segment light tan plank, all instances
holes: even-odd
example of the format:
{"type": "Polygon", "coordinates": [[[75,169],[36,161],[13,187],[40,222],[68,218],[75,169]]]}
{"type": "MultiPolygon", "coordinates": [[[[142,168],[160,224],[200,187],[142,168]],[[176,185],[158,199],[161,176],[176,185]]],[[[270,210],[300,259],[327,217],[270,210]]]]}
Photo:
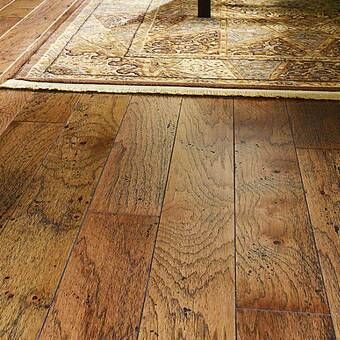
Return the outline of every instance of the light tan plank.
{"type": "Polygon", "coordinates": [[[76,236],[84,214],[88,206],[98,179],[113,143],[119,125],[125,110],[121,110],[123,101],[127,105],[129,98],[124,96],[102,95],[98,94],[86,95],[82,97],[54,148],[49,152],[46,159],[20,200],[17,208],[2,232],[0,240],[0,272],[6,279],[0,280],[0,335],[10,338],[34,338],[39,330],[51,302],[71,247],[76,236]]]}
{"type": "Polygon", "coordinates": [[[44,1],[45,0],[16,0],[10,4],[0,11],[0,18],[3,17],[16,17],[23,18],[27,15],[44,1]]]}
{"type": "Polygon", "coordinates": [[[340,279],[340,179],[340,151],[316,150],[298,149],[298,155],[310,214],[319,255],[329,303],[334,323],[338,338],[340,338],[340,289],[339,285],[340,279]]]}
{"type": "Polygon", "coordinates": [[[19,21],[20,21],[20,18],[14,17],[1,17],[0,15],[0,37],[12,27],[19,21]]]}
{"type": "Polygon", "coordinates": [[[161,96],[134,96],[132,100],[107,164],[97,190],[91,210],[108,213],[132,214],[139,215],[159,216],[163,199],[167,176],[171,153],[173,146],[176,127],[181,101],[181,97],[161,96]]]}
{"type": "Polygon", "coordinates": [[[213,98],[185,98],[183,103],[169,179],[157,240],[148,291],[145,303],[139,339],[232,339],[234,335],[234,294],[234,236],[233,213],[233,162],[232,101],[213,98]]]}
{"type": "Polygon", "coordinates": [[[62,125],[52,124],[12,123],[0,139],[0,231],[12,214],[17,202],[35,174],[37,169],[41,164],[50,147],[55,141],[58,135],[62,129],[62,125]]]}
{"type": "Polygon", "coordinates": [[[340,125],[340,107],[338,101],[323,101],[301,100],[288,100],[287,103],[288,112],[291,120],[295,141],[297,147],[312,148],[329,148],[340,149],[340,135],[339,131],[340,125]]]}
{"type": "Polygon", "coordinates": [[[250,99],[236,99],[235,104],[236,209],[237,223],[237,306],[239,307],[296,311],[321,312],[329,312],[316,250],[306,204],[292,137],[287,116],[283,102],[278,100],[250,99]]]}
{"type": "Polygon", "coordinates": [[[136,216],[123,216],[90,214],[82,230],[72,255],[54,305],[47,320],[46,325],[42,333],[42,338],[47,339],[73,338],[78,339],[97,339],[101,338],[120,339],[136,338],[146,287],[158,223],[158,217],[136,216]]]}
{"type": "Polygon", "coordinates": [[[10,4],[12,1],[13,0],[0,0],[0,11],[10,4]]]}
{"type": "Polygon", "coordinates": [[[335,336],[330,315],[318,315],[299,313],[285,313],[266,311],[244,310],[238,310],[237,315],[237,331],[239,340],[284,340],[288,339],[301,340],[311,339],[324,340],[335,340],[335,336]]]}

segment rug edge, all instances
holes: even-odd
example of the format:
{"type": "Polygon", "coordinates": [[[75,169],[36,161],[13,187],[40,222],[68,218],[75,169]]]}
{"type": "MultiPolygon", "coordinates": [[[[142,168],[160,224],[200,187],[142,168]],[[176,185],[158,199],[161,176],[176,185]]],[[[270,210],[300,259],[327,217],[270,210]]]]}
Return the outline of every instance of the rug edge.
{"type": "Polygon", "coordinates": [[[42,82],[38,82],[14,79],[11,79],[0,85],[0,89],[44,90],[55,91],[80,92],[93,92],[119,94],[150,94],[173,95],[211,96],[220,96],[229,97],[233,96],[250,97],[287,98],[313,99],[318,100],[340,100],[340,92],[321,91],[309,90],[311,91],[301,90],[288,90],[248,89],[222,88],[194,87],[170,86],[131,85],[88,84],[62,83],[42,82]]]}

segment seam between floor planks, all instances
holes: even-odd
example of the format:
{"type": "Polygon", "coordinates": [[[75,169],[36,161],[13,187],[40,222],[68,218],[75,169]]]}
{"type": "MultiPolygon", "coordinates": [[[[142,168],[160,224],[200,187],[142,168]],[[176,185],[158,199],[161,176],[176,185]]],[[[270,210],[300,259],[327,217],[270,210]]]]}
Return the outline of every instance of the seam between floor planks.
{"type": "MultiPolygon", "coordinates": [[[[90,210],[91,204],[97,188],[109,158],[114,145],[114,142],[119,132],[125,117],[128,111],[133,95],[131,94],[123,116],[121,120],[115,136],[111,146],[111,149],[106,158],[104,165],[98,178],[89,200],[89,203],[86,208],[76,236],[70,248],[69,253],[59,280],[49,307],[37,336],[39,339],[46,323],[47,319],[54,304],[56,296],[68,265],[73,251],[78,239],[80,233],[83,228],[86,219],[90,210]]],[[[70,116],[73,114],[71,112],[70,116]]]]}
{"type": "MultiPolygon", "coordinates": [[[[67,6],[55,17],[51,20],[52,22],[41,32],[37,35],[36,33],[34,40],[26,45],[25,49],[20,51],[12,60],[7,60],[5,64],[0,58],[0,83],[2,83],[8,79],[16,73],[24,64],[46,41],[65,21],[70,15],[80,7],[84,0],[74,0],[71,4],[67,6]],[[4,63],[5,67],[2,67],[4,63]]],[[[25,21],[23,19],[29,21],[37,8],[43,7],[49,0],[45,0],[40,4],[32,11],[25,16],[22,20],[19,21],[20,23],[25,21]]],[[[12,33],[12,28],[17,28],[17,25],[14,25],[11,29],[5,32],[5,34],[0,37],[0,41],[5,35],[10,32],[12,33]]]]}
{"type": "Polygon", "coordinates": [[[167,174],[167,176],[163,192],[163,197],[158,222],[155,239],[151,258],[148,274],[146,285],[146,288],[144,292],[144,297],[141,310],[139,322],[139,326],[137,336],[137,340],[139,339],[140,333],[140,332],[145,304],[148,292],[150,279],[152,270],[152,266],[154,258],[156,247],[162,214],[167,190],[169,182],[169,178],[172,161],[176,142],[178,130],[179,123],[181,115],[184,97],[182,97],[180,102],[179,111],[177,119],[175,132],[173,142],[170,158],[167,174]]]}
{"type": "Polygon", "coordinates": [[[291,118],[288,111],[287,100],[284,100],[284,105],[291,132],[294,149],[296,160],[298,166],[298,170],[301,184],[303,191],[303,197],[305,205],[307,209],[308,216],[308,220],[311,227],[311,231],[313,242],[314,248],[315,246],[317,256],[321,279],[322,279],[322,283],[324,288],[327,305],[329,311],[331,311],[329,302],[328,293],[327,289],[326,288],[325,280],[322,268],[323,268],[322,265],[320,257],[318,245],[316,241],[315,234],[310,211],[306,196],[306,190],[301,171],[300,161],[297,153],[297,149],[295,139],[295,135],[293,129],[291,118]]]}
{"type": "MultiPolygon", "coordinates": [[[[43,121],[38,121],[22,120],[14,120],[16,121],[14,122],[23,123],[31,123],[44,124],[48,123],[49,124],[60,124],[65,125],[61,122],[55,121],[47,121],[49,122],[43,121]]],[[[13,118],[15,119],[15,117],[13,118]]]]}
{"type": "MultiPolygon", "coordinates": [[[[129,213],[124,213],[124,208],[120,214],[118,209],[117,214],[110,214],[109,215],[121,217],[124,216],[129,216],[129,213]]],[[[120,135],[122,124],[123,126],[125,119],[126,121],[125,116],[124,116],[121,122],[121,124],[117,133],[116,138],[120,135]]],[[[86,214],[89,218],[92,214],[91,207],[93,204],[93,198],[92,201],[90,205],[88,206],[90,207],[86,214]]],[[[48,318],[46,318],[45,323],[42,328],[40,334],[44,334],[46,330],[46,321],[48,325],[48,318]]],[[[175,133],[176,133],[179,119],[180,108],[180,104],[178,109],[177,116],[176,128],[174,132],[175,133]]],[[[108,160],[107,160],[100,177],[101,177],[98,183],[100,183],[103,177],[103,172],[108,163],[108,160]]],[[[131,105],[131,101],[133,97],[134,96],[131,96],[129,105],[127,109],[126,110],[125,114],[128,112],[131,105]]],[[[174,137],[173,140],[171,147],[170,154],[171,154],[174,147],[175,139],[174,137]]],[[[113,153],[113,149],[115,144],[113,143],[108,159],[110,158],[113,153]]],[[[51,308],[53,311],[54,305],[54,304],[52,304],[49,313],[51,316],[51,308]]],[[[160,217],[157,217],[158,221],[157,220],[156,228],[158,228],[159,218],[160,217]]],[[[167,167],[167,172],[171,171],[170,170],[170,163],[168,169],[167,167]]],[[[101,216],[108,216],[108,215],[108,214],[101,214],[101,216]]],[[[143,294],[142,297],[145,298],[145,293],[143,290],[143,294]]],[[[55,295],[54,299],[54,303],[57,298],[55,295]]],[[[81,229],[84,229],[84,225],[82,225],[81,229]]],[[[165,189],[165,185],[163,191],[165,192],[166,188],[165,189]]],[[[74,253],[76,253],[74,249],[72,253],[74,253]]],[[[61,287],[58,291],[62,291],[61,287]]],[[[153,247],[156,246],[154,242],[153,247]]],[[[181,100],[177,102],[181,103],[181,100]]],[[[144,215],[138,215],[141,216],[146,216],[144,215]]],[[[78,234],[80,235],[81,230],[78,234]]],[[[62,279],[61,281],[60,280],[62,286],[62,279]]],[[[65,281],[64,277],[63,280],[65,281]]],[[[130,215],[133,216],[135,215],[130,215]]],[[[139,314],[138,317],[139,319],[139,314]]]]}
{"type": "Polygon", "coordinates": [[[2,10],[3,10],[17,0],[12,0],[10,1],[6,4],[0,8],[0,15],[2,10]]]}
{"type": "MultiPolygon", "coordinates": [[[[4,224],[2,228],[0,230],[0,236],[2,232],[6,227],[9,222],[15,213],[21,198],[24,194],[26,190],[30,187],[30,185],[34,179],[40,169],[43,165],[44,162],[48,156],[49,153],[56,144],[62,132],[62,126],[65,124],[59,123],[60,127],[60,132],[56,135],[55,139],[48,148],[45,154],[40,163],[36,168],[31,177],[28,181],[26,189],[21,193],[15,203],[11,208],[13,209],[7,220],[4,224]]],[[[0,137],[2,136],[0,133],[0,137]]]]}
{"type": "Polygon", "coordinates": [[[274,313],[291,314],[295,314],[307,316],[330,316],[331,318],[331,313],[310,312],[297,311],[291,310],[281,310],[275,309],[261,308],[241,307],[236,307],[236,311],[237,310],[254,311],[274,313]]]}
{"type": "Polygon", "coordinates": [[[232,148],[233,156],[233,210],[234,244],[234,280],[235,284],[234,293],[234,299],[235,303],[234,308],[234,319],[235,335],[235,339],[237,340],[238,336],[237,327],[237,308],[236,304],[237,298],[237,288],[236,284],[237,280],[237,252],[236,248],[237,240],[237,231],[236,198],[236,155],[235,151],[236,151],[235,118],[235,98],[232,98],[232,129],[233,137],[232,135],[233,144],[232,148]]]}
{"type": "MultiPolygon", "coordinates": [[[[43,1],[35,7],[28,13],[17,22],[1,35],[0,34],[0,39],[1,39],[6,35],[13,29],[36,10],[40,8],[39,7],[47,1],[49,0],[45,0],[43,1]]],[[[5,8],[12,4],[12,3],[16,1],[17,0],[13,0],[13,1],[6,5],[4,8],[0,9],[0,12],[5,8]]]]}

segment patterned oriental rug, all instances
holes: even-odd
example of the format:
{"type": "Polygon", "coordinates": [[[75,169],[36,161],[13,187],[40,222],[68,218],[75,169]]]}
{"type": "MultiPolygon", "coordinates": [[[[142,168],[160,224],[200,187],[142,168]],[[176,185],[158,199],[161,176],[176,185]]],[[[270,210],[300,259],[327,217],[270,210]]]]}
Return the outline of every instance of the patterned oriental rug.
{"type": "Polygon", "coordinates": [[[43,88],[82,91],[135,92],[158,93],[273,96],[333,99],[339,96],[340,65],[339,12],[335,0],[213,0],[211,19],[197,18],[197,0],[87,0],[47,41],[31,58],[13,79],[4,84],[8,87],[43,88]]]}

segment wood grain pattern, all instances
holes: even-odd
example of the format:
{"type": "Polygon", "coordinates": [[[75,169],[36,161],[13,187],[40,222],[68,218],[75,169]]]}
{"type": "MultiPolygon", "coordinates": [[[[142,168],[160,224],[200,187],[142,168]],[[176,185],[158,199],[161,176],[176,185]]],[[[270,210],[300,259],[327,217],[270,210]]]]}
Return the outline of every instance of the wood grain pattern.
{"type": "Polygon", "coordinates": [[[321,262],[321,267],[325,283],[330,308],[338,338],[340,338],[340,232],[340,151],[298,149],[298,156],[305,189],[310,214],[317,246],[321,262]]]}
{"type": "Polygon", "coordinates": [[[43,2],[45,0],[16,0],[10,4],[0,11],[0,17],[4,16],[5,17],[16,17],[23,18],[43,2]]]}
{"type": "Polygon", "coordinates": [[[237,307],[329,313],[316,250],[306,204],[295,151],[284,103],[278,100],[258,100],[237,99],[235,103],[236,213],[237,219],[237,241],[236,245],[237,263],[237,307]]]}
{"type": "Polygon", "coordinates": [[[50,152],[28,188],[23,195],[11,219],[2,231],[0,241],[0,271],[3,276],[0,284],[0,337],[15,338],[34,338],[40,328],[50,304],[76,235],[110,150],[120,122],[124,113],[129,97],[97,94],[93,95],[83,95],[64,130],[58,139],[56,145],[50,152]]]}
{"type": "Polygon", "coordinates": [[[234,236],[233,213],[233,162],[232,101],[221,99],[184,98],[183,104],[162,215],[157,240],[148,291],[144,308],[139,339],[221,339],[232,338],[234,334],[234,294],[234,236]]]}
{"type": "Polygon", "coordinates": [[[80,4],[83,0],[62,0],[60,1],[45,1],[37,10],[30,13],[17,25],[0,38],[0,83],[12,76],[34,52],[38,48],[43,44],[43,43],[55,30],[80,4]]]}
{"type": "Polygon", "coordinates": [[[0,230],[10,217],[21,195],[27,187],[33,177],[50,147],[55,141],[59,133],[62,129],[62,125],[52,124],[16,123],[12,123],[0,139],[0,230]]]}
{"type": "Polygon", "coordinates": [[[0,135],[3,133],[14,118],[23,108],[32,97],[34,92],[30,91],[25,91],[3,90],[0,89],[0,135]]]}
{"type": "Polygon", "coordinates": [[[81,93],[74,93],[52,92],[49,91],[45,92],[34,92],[31,99],[27,101],[25,106],[21,110],[19,114],[15,117],[14,121],[19,121],[56,122],[66,122],[69,117],[74,109],[77,105],[77,103],[81,97],[81,93]]]}
{"type": "Polygon", "coordinates": [[[326,340],[335,340],[335,336],[330,315],[317,315],[301,313],[286,313],[250,310],[237,310],[237,331],[239,340],[284,340],[288,339],[301,340],[309,339],[326,340]]]}
{"type": "Polygon", "coordinates": [[[4,9],[5,6],[9,6],[7,5],[9,4],[13,1],[11,0],[0,0],[0,10],[4,9]]]}
{"type": "Polygon", "coordinates": [[[163,199],[170,159],[181,101],[181,97],[159,96],[133,96],[132,100],[110,156],[97,190],[91,209],[95,211],[112,213],[159,216],[163,199]]]}
{"type": "Polygon", "coordinates": [[[42,333],[42,339],[63,339],[67,338],[82,339],[131,339],[136,338],[136,332],[139,327],[140,318],[154,245],[158,223],[158,217],[136,216],[124,216],[89,214],[87,221],[80,234],[54,304],[42,333]]]}
{"type": "Polygon", "coordinates": [[[339,102],[335,101],[287,100],[287,107],[291,119],[295,142],[297,147],[312,148],[326,148],[340,149],[340,135],[339,133],[340,121],[339,102]]]}
{"type": "Polygon", "coordinates": [[[0,16],[0,37],[12,27],[19,21],[20,21],[20,18],[14,17],[4,17],[0,16]]]}

